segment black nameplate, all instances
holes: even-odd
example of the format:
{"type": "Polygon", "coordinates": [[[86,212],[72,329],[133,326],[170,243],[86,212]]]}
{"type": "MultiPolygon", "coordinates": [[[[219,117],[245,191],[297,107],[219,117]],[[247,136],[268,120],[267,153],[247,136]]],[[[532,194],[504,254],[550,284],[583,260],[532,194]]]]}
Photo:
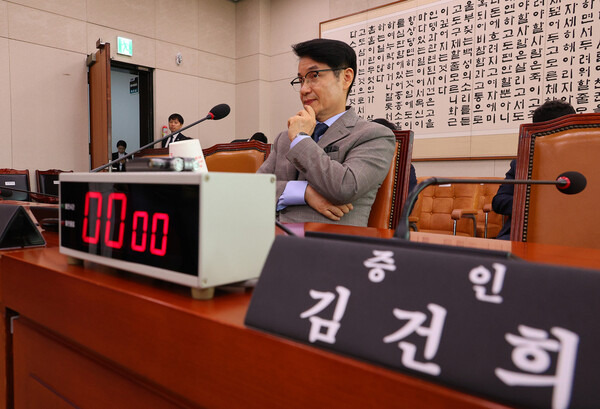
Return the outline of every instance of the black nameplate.
{"type": "Polygon", "coordinates": [[[0,249],[6,250],[7,249],[42,246],[46,244],[45,240],[27,213],[22,206],[0,204],[0,249]]]}
{"type": "Polygon", "coordinates": [[[435,250],[427,246],[402,247],[401,241],[387,240],[360,242],[278,236],[274,243],[252,297],[245,322],[249,326],[349,355],[504,403],[536,408],[589,408],[598,406],[597,389],[600,364],[600,332],[597,321],[600,310],[600,272],[596,271],[530,263],[513,259],[463,251],[459,247],[448,251],[435,250]]]}

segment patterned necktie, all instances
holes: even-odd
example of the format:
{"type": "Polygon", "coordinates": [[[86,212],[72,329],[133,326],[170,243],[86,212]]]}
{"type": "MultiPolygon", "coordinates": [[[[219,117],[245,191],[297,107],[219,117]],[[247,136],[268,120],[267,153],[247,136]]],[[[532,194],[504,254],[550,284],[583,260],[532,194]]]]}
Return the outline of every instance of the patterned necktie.
{"type": "Polygon", "coordinates": [[[312,137],[315,142],[318,142],[321,136],[325,133],[329,126],[324,123],[317,123],[314,131],[312,137]]]}

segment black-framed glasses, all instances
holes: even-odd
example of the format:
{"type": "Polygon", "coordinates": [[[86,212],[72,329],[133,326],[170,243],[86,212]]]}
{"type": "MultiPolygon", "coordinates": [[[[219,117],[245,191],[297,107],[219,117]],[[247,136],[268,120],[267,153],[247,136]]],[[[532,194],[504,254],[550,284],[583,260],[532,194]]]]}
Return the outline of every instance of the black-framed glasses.
{"type": "Polygon", "coordinates": [[[342,67],[340,68],[334,68],[315,70],[310,71],[306,73],[303,77],[299,76],[293,79],[290,83],[294,89],[294,90],[299,92],[304,84],[306,83],[309,87],[316,84],[318,81],[320,72],[335,71],[342,70],[348,67],[342,67]]]}

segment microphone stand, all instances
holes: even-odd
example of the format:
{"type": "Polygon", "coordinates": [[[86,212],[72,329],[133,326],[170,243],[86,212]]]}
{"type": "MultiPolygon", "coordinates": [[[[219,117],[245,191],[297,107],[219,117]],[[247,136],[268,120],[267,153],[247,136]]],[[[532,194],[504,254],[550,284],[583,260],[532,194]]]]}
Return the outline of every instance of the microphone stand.
{"type": "Polygon", "coordinates": [[[177,131],[149,143],[130,153],[129,153],[122,157],[118,158],[96,168],[91,170],[90,173],[95,173],[100,171],[114,164],[127,159],[138,153],[143,150],[152,146],[167,139],[175,134],[179,133],[196,125],[206,120],[214,118],[210,113],[207,116],[193,123],[181,128],[177,131]]]}
{"type": "Polygon", "coordinates": [[[11,192],[10,196],[5,196],[6,200],[11,200],[9,199],[11,195],[12,197],[12,192],[19,192],[28,193],[31,199],[38,202],[44,203],[57,204],[59,200],[57,199],[60,198],[56,195],[45,193],[31,191],[15,188],[5,187],[0,188],[0,192],[4,191],[3,190],[11,192]]]}
{"type": "Polygon", "coordinates": [[[58,198],[58,195],[56,195],[45,193],[31,191],[15,188],[5,187],[1,187],[0,190],[1,191],[3,190],[20,192],[27,193],[31,195],[36,195],[49,197],[54,198],[58,198]]]}
{"type": "Polygon", "coordinates": [[[394,234],[394,238],[409,240],[410,236],[409,217],[414,205],[417,200],[419,194],[427,187],[431,185],[456,184],[510,184],[545,185],[566,186],[569,182],[563,179],[559,179],[555,181],[547,181],[504,179],[506,180],[492,179],[464,179],[442,178],[433,177],[425,180],[418,184],[409,194],[403,207],[399,223],[394,234]]]}

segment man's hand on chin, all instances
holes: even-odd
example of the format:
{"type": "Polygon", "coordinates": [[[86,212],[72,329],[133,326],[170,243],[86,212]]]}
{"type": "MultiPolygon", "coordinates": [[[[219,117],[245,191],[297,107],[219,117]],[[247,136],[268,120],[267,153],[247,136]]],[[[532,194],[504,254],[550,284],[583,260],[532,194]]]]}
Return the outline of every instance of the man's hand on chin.
{"type": "Polygon", "coordinates": [[[305,193],[305,200],[308,205],[327,218],[334,221],[339,221],[341,217],[353,210],[353,206],[350,202],[349,204],[335,205],[330,202],[309,185],[308,184],[305,193]]]}
{"type": "Polygon", "coordinates": [[[306,104],[303,109],[299,111],[296,115],[288,119],[288,136],[291,142],[295,139],[298,133],[303,132],[309,135],[312,135],[316,124],[316,116],[314,111],[312,107],[306,104]]]}

